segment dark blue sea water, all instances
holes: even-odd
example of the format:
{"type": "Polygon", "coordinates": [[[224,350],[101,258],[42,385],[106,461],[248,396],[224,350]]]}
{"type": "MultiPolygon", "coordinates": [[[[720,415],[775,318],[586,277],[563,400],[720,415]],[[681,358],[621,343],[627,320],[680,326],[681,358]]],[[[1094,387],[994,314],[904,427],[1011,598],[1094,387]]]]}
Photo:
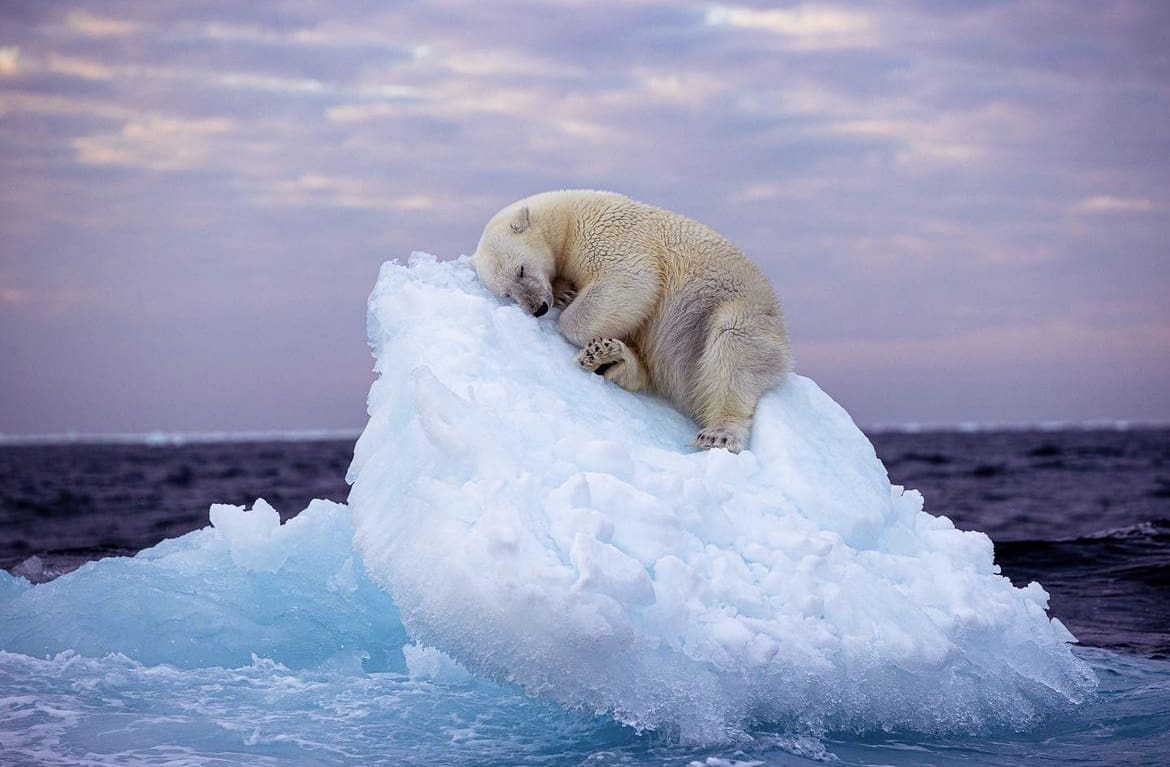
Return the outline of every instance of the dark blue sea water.
{"type": "MultiPolygon", "coordinates": [[[[947,514],[960,528],[982,530],[995,541],[996,560],[1017,586],[1038,580],[1051,595],[1050,609],[1082,642],[1078,653],[1092,665],[1101,684],[1096,699],[1031,731],[931,737],[895,733],[807,735],[761,728],[741,744],[695,747],[627,728],[476,680],[436,683],[399,674],[330,669],[292,671],[259,657],[239,668],[183,669],[145,664],[130,656],[90,658],[81,651],[47,658],[0,651],[0,764],[614,764],[722,765],[834,763],[851,764],[1170,764],[1170,429],[881,433],[870,435],[894,482],[923,491],[928,512],[947,514]]],[[[317,497],[344,502],[352,442],[323,440],[193,444],[35,444],[0,446],[0,567],[43,583],[96,558],[124,556],[205,526],[210,503],[250,504],[261,496],[288,517],[317,497]]]]}

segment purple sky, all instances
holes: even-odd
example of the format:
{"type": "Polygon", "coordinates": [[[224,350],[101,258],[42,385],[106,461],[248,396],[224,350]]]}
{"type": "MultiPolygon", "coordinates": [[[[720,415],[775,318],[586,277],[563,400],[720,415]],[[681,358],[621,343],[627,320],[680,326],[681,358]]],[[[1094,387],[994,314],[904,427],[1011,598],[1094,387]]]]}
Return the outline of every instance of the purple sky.
{"type": "Polygon", "coordinates": [[[1170,419],[1170,8],[1166,2],[983,2],[736,4],[553,2],[138,2],[65,3],[42,0],[0,6],[0,433],[360,428],[371,365],[365,338],[365,301],[381,262],[423,249],[444,258],[471,252],[489,215],[517,197],[554,187],[607,187],[690,215],[724,232],[766,269],[785,304],[799,366],[865,424],[1170,419]]]}

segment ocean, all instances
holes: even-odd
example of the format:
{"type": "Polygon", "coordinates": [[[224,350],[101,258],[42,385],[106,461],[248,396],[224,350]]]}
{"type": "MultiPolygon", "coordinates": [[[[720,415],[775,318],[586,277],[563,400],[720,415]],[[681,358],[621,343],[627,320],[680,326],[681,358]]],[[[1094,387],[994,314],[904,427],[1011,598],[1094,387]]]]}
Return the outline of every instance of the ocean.
{"type": "MultiPolygon", "coordinates": [[[[310,693],[299,716],[320,721],[323,732],[343,733],[347,747],[319,733],[266,741],[247,719],[271,715],[246,705],[211,717],[242,720],[238,725],[197,723],[200,713],[179,707],[159,716],[193,720],[169,731],[180,742],[152,743],[149,730],[129,728],[100,702],[79,692],[114,672],[80,668],[91,659],[67,658],[77,676],[37,665],[50,661],[0,654],[0,763],[185,764],[301,763],[306,764],[697,764],[706,765],[799,764],[822,761],[850,764],[1170,764],[1170,428],[880,431],[869,435],[893,482],[923,492],[928,512],[948,515],[957,527],[989,534],[1001,569],[1018,587],[1037,580],[1051,595],[1050,610],[1076,637],[1100,681],[1098,699],[1034,732],[923,739],[896,733],[812,738],[765,728],[737,747],[697,748],[533,700],[518,692],[477,709],[475,684],[435,691],[480,724],[451,740],[405,739],[378,716],[362,734],[360,716],[337,702],[368,694],[406,714],[415,709],[381,689],[396,683],[378,676],[346,683],[331,703],[310,693]],[[234,736],[225,742],[206,735],[218,727],[234,736]],[[66,716],[44,714],[55,706],[75,707],[66,716]],[[518,719],[494,710],[514,703],[518,719]]],[[[211,503],[247,505],[262,497],[288,518],[316,498],[345,502],[352,439],[237,441],[170,441],[0,445],[0,567],[37,583],[49,582],[91,560],[126,556],[206,526],[211,503]]],[[[231,680],[203,680],[207,685],[263,687],[263,658],[231,680]]],[[[122,659],[117,674],[148,674],[131,659],[122,659]]],[[[167,711],[165,684],[147,696],[167,711]]],[[[321,678],[298,680],[320,692],[321,678]]],[[[411,686],[410,699],[428,694],[411,686]]],[[[294,731],[295,704],[287,726],[294,731]]]]}

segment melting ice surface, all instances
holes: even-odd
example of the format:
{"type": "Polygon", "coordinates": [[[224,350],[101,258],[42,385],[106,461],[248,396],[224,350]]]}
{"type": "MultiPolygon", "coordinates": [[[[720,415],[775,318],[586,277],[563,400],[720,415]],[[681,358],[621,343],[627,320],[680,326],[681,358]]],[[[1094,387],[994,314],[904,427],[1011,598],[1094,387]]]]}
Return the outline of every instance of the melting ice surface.
{"type": "Polygon", "coordinates": [[[794,377],[760,404],[750,450],[738,456],[687,449],[696,427],[666,404],[577,371],[557,329],[487,295],[464,262],[439,263],[420,254],[409,265],[386,264],[370,300],[369,329],[380,377],[370,392],[370,421],[355,449],[349,507],[320,501],[283,525],[269,505],[211,507],[211,526],[127,558],[106,559],[39,586],[0,572],[0,761],[6,764],[139,763],[178,764],[786,764],[813,760],[1012,763],[1035,757],[1063,758],[1089,744],[1108,752],[1112,738],[1138,738],[1147,755],[1166,749],[1170,678],[1164,664],[1071,649],[1069,632],[1045,613],[1046,596],[1038,584],[1016,589],[996,571],[989,539],[924,512],[919,494],[891,486],[872,448],[842,409],[806,378],[794,377]]]}

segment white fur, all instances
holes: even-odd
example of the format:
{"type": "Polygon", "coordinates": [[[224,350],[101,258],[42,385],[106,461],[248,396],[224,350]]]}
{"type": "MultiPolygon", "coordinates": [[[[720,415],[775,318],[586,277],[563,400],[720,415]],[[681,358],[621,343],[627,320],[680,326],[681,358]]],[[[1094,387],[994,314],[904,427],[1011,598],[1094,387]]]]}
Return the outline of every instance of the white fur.
{"type": "Polygon", "coordinates": [[[738,451],[746,445],[756,404],[766,390],[781,381],[791,364],[783,315],[768,279],[730,241],[711,229],[682,215],[643,204],[611,192],[576,190],[536,194],[503,208],[486,225],[474,258],[478,276],[494,293],[511,298],[535,315],[555,305],[563,308],[558,325],[566,338],[583,348],[577,359],[581,365],[632,391],[648,389],[662,394],[697,419],[702,427],[695,444],[738,451]]]}

